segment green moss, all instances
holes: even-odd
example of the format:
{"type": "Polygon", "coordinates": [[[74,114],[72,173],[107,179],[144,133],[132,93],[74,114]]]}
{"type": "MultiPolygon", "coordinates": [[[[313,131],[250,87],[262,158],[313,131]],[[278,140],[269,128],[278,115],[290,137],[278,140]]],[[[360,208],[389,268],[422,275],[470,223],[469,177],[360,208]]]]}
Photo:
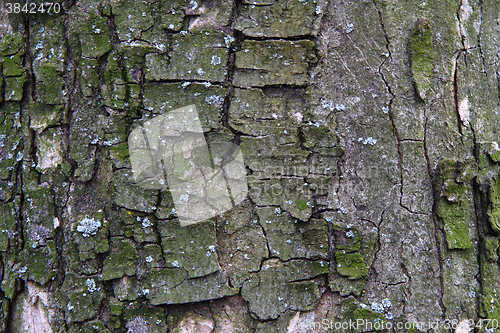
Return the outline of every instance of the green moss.
{"type": "Polygon", "coordinates": [[[110,245],[110,253],[104,261],[103,264],[102,275],[104,280],[110,280],[122,277],[125,275],[130,276],[135,274],[137,270],[135,256],[136,258],[136,252],[134,247],[130,241],[122,238],[112,238],[110,245]]]}
{"type": "Polygon", "coordinates": [[[428,21],[423,19],[419,19],[415,28],[410,37],[410,46],[411,68],[413,77],[416,85],[417,91],[422,100],[428,99],[429,95],[432,91],[432,86],[433,57],[434,49],[432,38],[432,30],[428,21]]]}
{"type": "Polygon", "coordinates": [[[23,37],[21,34],[17,34],[13,35],[7,34],[0,43],[0,57],[4,57],[16,54],[17,53],[22,50],[24,45],[23,42],[23,37]]]}
{"type": "Polygon", "coordinates": [[[384,319],[383,314],[373,311],[365,305],[360,304],[355,298],[351,296],[343,301],[341,307],[342,305],[340,316],[345,323],[346,320],[350,320],[353,322],[361,322],[364,324],[361,324],[354,329],[350,328],[347,329],[348,332],[365,332],[380,331],[382,327],[386,327],[383,325],[384,319]]]}
{"type": "Polygon", "coordinates": [[[312,35],[314,32],[314,23],[317,9],[316,5],[316,1],[303,1],[299,0],[281,1],[245,1],[241,7],[241,12],[234,24],[236,30],[241,30],[246,36],[261,37],[286,37],[312,35]],[[253,5],[255,4],[265,4],[263,5],[253,5]]]}
{"type": "Polygon", "coordinates": [[[489,188],[489,192],[490,206],[488,210],[488,219],[492,228],[498,233],[500,233],[500,176],[495,176],[491,181],[489,188]]]}
{"type": "Polygon", "coordinates": [[[445,195],[450,202],[455,202],[463,197],[464,194],[466,190],[466,186],[464,184],[455,182],[456,181],[448,180],[443,187],[442,194],[445,195]]]}
{"type": "Polygon", "coordinates": [[[69,330],[68,333],[110,333],[110,331],[105,327],[104,323],[100,320],[96,320],[92,321],[80,324],[75,324],[71,325],[69,330]]]}
{"type": "Polygon", "coordinates": [[[477,173],[476,165],[474,160],[470,159],[463,162],[459,162],[447,159],[445,159],[439,162],[438,171],[438,179],[435,190],[439,193],[440,197],[438,204],[438,210],[437,215],[442,218],[448,249],[468,249],[472,247],[469,232],[469,221],[470,217],[469,206],[466,195],[467,191],[467,186],[461,181],[466,181],[472,179],[477,173]]]}
{"type": "Polygon", "coordinates": [[[334,223],[333,228],[334,230],[333,234],[335,241],[335,248],[338,250],[342,250],[349,253],[354,252],[358,252],[361,247],[361,232],[356,227],[348,228],[344,228],[334,223]]]}
{"type": "Polygon", "coordinates": [[[15,207],[13,203],[2,203],[0,206],[0,251],[7,251],[9,246],[9,242],[13,242],[16,228],[16,212],[15,207]]]}
{"type": "Polygon", "coordinates": [[[121,324],[120,319],[119,317],[122,315],[124,308],[124,304],[119,301],[118,299],[114,297],[110,299],[108,307],[110,316],[109,318],[108,327],[116,329],[120,328],[121,324]]]}
{"type": "Polygon", "coordinates": [[[96,278],[84,276],[81,277],[69,271],[66,273],[63,285],[59,287],[56,293],[61,309],[63,308],[69,322],[81,322],[90,320],[96,318],[99,312],[101,302],[104,298],[103,287],[99,280],[96,278]],[[93,286],[89,283],[95,284],[93,286]]]}
{"type": "Polygon", "coordinates": [[[38,96],[44,103],[49,104],[59,104],[64,102],[64,99],[62,97],[65,86],[61,71],[57,65],[51,64],[44,64],[42,67],[42,82],[38,83],[39,87],[38,96]]]}
{"type": "Polygon", "coordinates": [[[478,166],[476,162],[475,158],[471,158],[469,159],[468,159],[463,162],[458,162],[459,172],[458,176],[457,177],[457,181],[461,182],[465,182],[469,181],[478,174],[478,166]]]}
{"type": "Polygon", "coordinates": [[[130,154],[129,153],[128,146],[126,142],[124,142],[115,146],[111,146],[110,149],[113,153],[114,156],[121,161],[123,161],[129,158],[130,154]]]}
{"type": "Polygon", "coordinates": [[[164,252],[165,262],[165,267],[180,267],[186,270],[191,278],[204,276],[215,272],[220,269],[218,262],[217,252],[215,251],[216,237],[215,225],[211,222],[205,222],[191,225],[184,227],[179,227],[178,221],[158,221],[158,228],[161,234],[162,240],[161,244],[164,252]]]}
{"type": "Polygon", "coordinates": [[[336,269],[339,274],[347,277],[351,279],[357,279],[365,277],[368,275],[368,270],[363,258],[360,253],[347,253],[344,251],[335,251],[336,265],[336,269]]]}
{"type": "Polygon", "coordinates": [[[496,238],[487,238],[485,244],[485,254],[487,259],[491,262],[495,262],[498,260],[498,256],[499,240],[496,238]]]}
{"type": "Polygon", "coordinates": [[[23,88],[26,81],[26,75],[24,74],[20,77],[6,77],[4,78],[5,86],[5,101],[21,101],[23,94],[23,88]]]}
{"type": "Polygon", "coordinates": [[[449,249],[468,249],[472,247],[470,240],[469,229],[468,231],[469,223],[468,224],[469,212],[467,203],[464,199],[460,199],[457,203],[452,203],[441,201],[439,205],[438,214],[443,220],[447,243],[449,249]]]}
{"type": "Polygon", "coordinates": [[[440,176],[442,180],[454,179],[457,167],[457,162],[453,160],[449,159],[443,159],[439,162],[438,169],[438,173],[440,176]]]}
{"type": "Polygon", "coordinates": [[[489,153],[491,159],[495,162],[500,162],[500,151],[494,151],[489,153]]]}
{"type": "Polygon", "coordinates": [[[481,170],[488,168],[490,164],[488,158],[486,154],[480,154],[479,159],[478,168],[481,170]]]}
{"type": "MultiPolygon", "coordinates": [[[[327,147],[325,148],[335,147],[338,142],[336,135],[329,127],[323,126],[303,126],[302,129],[304,136],[304,147],[308,148],[317,147],[327,147]]],[[[335,153],[337,148],[333,148],[333,152],[335,153]]]]}
{"type": "Polygon", "coordinates": [[[104,74],[105,85],[101,85],[101,90],[100,92],[103,99],[104,104],[109,107],[114,108],[123,109],[127,94],[127,88],[123,76],[122,70],[120,66],[121,56],[114,52],[108,54],[106,68],[104,74]]]}
{"type": "Polygon", "coordinates": [[[307,209],[307,204],[306,200],[302,199],[298,199],[296,205],[297,209],[301,211],[307,209]]]}
{"type": "Polygon", "coordinates": [[[30,127],[39,133],[43,132],[48,126],[54,125],[59,123],[63,116],[63,105],[48,105],[44,103],[35,102],[29,104],[30,127]]]}
{"type": "Polygon", "coordinates": [[[69,21],[70,27],[71,48],[74,54],[80,52],[74,52],[78,49],[81,53],[82,58],[98,58],[111,50],[110,36],[107,24],[107,18],[99,14],[96,6],[85,6],[85,10],[77,10],[70,12],[74,9],[70,9],[69,21]]]}
{"type": "Polygon", "coordinates": [[[18,77],[22,75],[26,72],[26,68],[23,67],[23,63],[22,58],[20,54],[16,54],[12,56],[4,59],[3,62],[3,72],[4,76],[9,77],[18,77]]]}
{"type": "Polygon", "coordinates": [[[482,256],[481,261],[481,278],[482,294],[480,298],[479,316],[484,317],[482,318],[497,319],[497,321],[500,317],[500,304],[498,300],[498,296],[500,292],[498,287],[499,271],[497,262],[492,262],[487,260],[485,256],[482,256]]]}

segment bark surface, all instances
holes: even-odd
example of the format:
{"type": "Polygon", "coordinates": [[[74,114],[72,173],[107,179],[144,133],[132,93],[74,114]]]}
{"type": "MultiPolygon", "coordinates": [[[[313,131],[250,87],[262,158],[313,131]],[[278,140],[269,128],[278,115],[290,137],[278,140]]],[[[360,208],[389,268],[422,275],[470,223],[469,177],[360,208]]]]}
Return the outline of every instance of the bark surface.
{"type": "MultiPolygon", "coordinates": [[[[500,2],[492,0],[361,0],[357,1],[295,0],[156,0],[84,0],[60,2],[60,13],[24,13],[7,13],[16,2],[0,3],[0,293],[0,332],[328,332],[332,331],[439,332],[494,332],[500,325],[500,275],[499,256],[500,210],[500,2]],[[226,212],[200,223],[180,226],[173,191],[140,187],[133,179],[129,135],[155,117],[194,104],[208,145],[227,142],[240,147],[249,191],[244,200],[226,212]]],[[[186,143],[172,149],[185,158],[206,158],[186,143]]],[[[173,158],[176,170],[193,173],[192,164],[173,158]]]]}

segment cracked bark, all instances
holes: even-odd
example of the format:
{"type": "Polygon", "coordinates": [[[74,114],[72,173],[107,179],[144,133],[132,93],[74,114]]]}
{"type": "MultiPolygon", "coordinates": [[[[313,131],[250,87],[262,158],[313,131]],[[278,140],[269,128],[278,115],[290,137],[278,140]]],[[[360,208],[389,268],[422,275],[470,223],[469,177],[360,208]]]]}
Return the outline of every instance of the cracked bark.
{"type": "Polygon", "coordinates": [[[430,1],[420,4],[397,1],[269,1],[265,0],[225,1],[94,2],[64,1],[59,16],[0,13],[0,219],[0,247],[2,262],[1,304],[2,332],[36,332],[25,318],[46,317],[54,332],[167,332],[179,330],[191,332],[328,332],[324,324],[360,319],[415,323],[438,319],[500,319],[498,244],[493,215],[500,203],[495,201],[495,177],[499,177],[500,98],[498,77],[499,5],[492,1],[430,1]],[[245,202],[213,220],[183,230],[172,227],[177,221],[172,198],[166,190],[143,191],[132,183],[127,138],[131,130],[151,117],[185,105],[198,106],[207,142],[229,141],[242,147],[250,192],[245,202]],[[98,221],[98,226],[84,234],[82,221],[98,221]]]}

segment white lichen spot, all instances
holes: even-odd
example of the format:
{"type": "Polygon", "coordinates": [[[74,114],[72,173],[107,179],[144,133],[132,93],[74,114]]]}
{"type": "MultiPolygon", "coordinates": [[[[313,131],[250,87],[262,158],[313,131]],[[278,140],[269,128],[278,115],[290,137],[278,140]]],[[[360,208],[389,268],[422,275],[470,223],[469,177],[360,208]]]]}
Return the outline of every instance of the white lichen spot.
{"type": "Polygon", "coordinates": [[[198,6],[198,4],[195,0],[191,0],[189,4],[189,6],[191,10],[195,10],[198,6]]]}
{"type": "Polygon", "coordinates": [[[95,235],[97,231],[101,226],[101,222],[92,218],[90,219],[86,217],[80,221],[78,226],[77,227],[77,231],[81,233],[85,237],[90,237],[91,235],[95,235]]]}
{"type": "Polygon", "coordinates": [[[386,298],[382,300],[382,304],[384,308],[390,308],[392,305],[391,301],[388,299],[386,298]]]}
{"type": "Polygon", "coordinates": [[[303,116],[300,112],[296,112],[298,113],[293,114],[290,118],[297,122],[297,123],[301,123],[303,118],[303,116]]]}
{"type": "Polygon", "coordinates": [[[335,107],[336,110],[339,111],[345,111],[346,107],[344,104],[336,104],[335,107]]]}
{"type": "Polygon", "coordinates": [[[147,263],[151,263],[153,260],[152,256],[147,256],[145,259],[145,260],[147,263]]]}
{"type": "Polygon", "coordinates": [[[224,39],[224,41],[227,47],[229,47],[231,44],[235,39],[231,36],[225,36],[224,39]]]}
{"type": "Polygon", "coordinates": [[[219,65],[221,62],[221,58],[215,55],[211,57],[211,64],[214,65],[219,65]]]}
{"type": "Polygon", "coordinates": [[[200,68],[198,68],[197,72],[199,75],[203,75],[205,72],[200,68]]]}
{"type": "Polygon", "coordinates": [[[152,224],[147,217],[143,219],[142,222],[142,227],[144,228],[151,227],[152,225],[152,224]]]}
{"type": "Polygon", "coordinates": [[[352,230],[348,230],[350,231],[346,232],[346,237],[349,238],[353,238],[355,237],[353,232],[352,230]]]}
{"type": "Polygon", "coordinates": [[[274,214],[278,215],[281,214],[281,210],[279,207],[275,208],[274,213],[274,214]]]}
{"type": "Polygon", "coordinates": [[[155,43],[154,45],[156,49],[160,51],[161,52],[167,51],[166,50],[166,45],[161,43],[157,44],[159,43],[155,43]]]}
{"type": "Polygon", "coordinates": [[[127,331],[127,333],[146,332],[151,332],[150,327],[147,321],[143,318],[139,316],[136,317],[128,321],[126,325],[127,331]]]}
{"type": "Polygon", "coordinates": [[[180,267],[178,261],[173,261],[172,264],[173,267],[180,267]]]}
{"type": "Polygon", "coordinates": [[[461,120],[464,125],[468,125],[470,121],[469,104],[468,98],[466,96],[459,104],[458,110],[459,114],[461,120]]]}
{"type": "Polygon", "coordinates": [[[364,139],[361,137],[359,139],[358,137],[358,142],[362,142],[365,146],[366,144],[375,145],[377,142],[377,140],[371,137],[364,139]]]}
{"type": "Polygon", "coordinates": [[[345,29],[345,32],[348,33],[352,32],[353,30],[353,25],[354,27],[353,23],[349,23],[349,25],[348,23],[345,29]]]}
{"type": "Polygon", "coordinates": [[[59,219],[56,217],[54,217],[53,220],[53,227],[55,230],[58,226],[59,228],[60,223],[59,219]]]}
{"type": "Polygon", "coordinates": [[[375,302],[373,304],[372,302],[371,308],[373,311],[382,313],[383,311],[384,313],[384,309],[383,305],[375,302]]]}
{"type": "Polygon", "coordinates": [[[205,98],[205,102],[211,105],[222,105],[223,101],[223,97],[216,95],[212,95],[205,98]]]}
{"type": "Polygon", "coordinates": [[[209,247],[208,245],[208,249],[212,252],[216,251],[215,250],[215,246],[214,245],[210,245],[209,247]]]}
{"type": "Polygon", "coordinates": [[[67,310],[70,311],[74,309],[74,305],[73,307],[69,301],[67,305],[67,310]]]}
{"type": "Polygon", "coordinates": [[[468,21],[470,17],[470,16],[473,12],[473,8],[470,5],[468,0],[462,0],[461,2],[460,11],[462,14],[462,18],[466,21],[468,21]]]}
{"type": "Polygon", "coordinates": [[[86,280],[87,291],[88,289],[89,293],[92,293],[96,291],[99,291],[100,289],[101,288],[97,287],[96,286],[94,279],[90,279],[90,278],[86,280]]]}
{"type": "Polygon", "coordinates": [[[18,162],[22,160],[23,158],[23,153],[20,151],[19,151],[16,156],[16,161],[18,162]]]}

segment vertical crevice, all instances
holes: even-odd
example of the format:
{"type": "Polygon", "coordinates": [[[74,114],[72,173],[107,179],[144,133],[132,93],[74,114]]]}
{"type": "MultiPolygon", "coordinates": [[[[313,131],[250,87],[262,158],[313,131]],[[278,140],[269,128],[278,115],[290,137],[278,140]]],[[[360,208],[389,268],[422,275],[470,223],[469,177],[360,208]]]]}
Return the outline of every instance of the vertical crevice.
{"type": "Polygon", "coordinates": [[[244,37],[242,32],[233,29],[233,24],[239,13],[239,8],[241,4],[241,0],[235,0],[232,5],[229,26],[233,35],[232,40],[228,46],[229,50],[227,65],[227,72],[224,84],[223,85],[226,90],[223,103],[223,109],[221,122],[222,126],[230,130],[234,135],[233,143],[239,146],[241,133],[233,128],[229,125],[229,111],[232,98],[234,94],[234,87],[233,83],[234,75],[236,70],[235,65],[236,52],[240,50],[244,37]]]}
{"type": "Polygon", "coordinates": [[[484,242],[485,244],[485,235],[486,233],[483,226],[484,214],[481,208],[487,204],[483,202],[480,185],[475,177],[473,180],[473,198],[474,202],[475,224],[478,239],[477,250],[477,254],[478,272],[476,276],[476,280],[478,284],[478,291],[476,294],[476,310],[477,318],[482,318],[480,317],[482,297],[484,292],[483,281],[483,257],[485,249],[484,242]]]}
{"type": "Polygon", "coordinates": [[[373,3],[378,14],[379,18],[380,25],[384,35],[384,37],[386,41],[386,46],[388,53],[388,58],[390,58],[392,62],[392,55],[389,45],[390,47],[390,40],[387,33],[384,22],[382,13],[377,4],[376,0],[373,0],[373,3]]]}
{"type": "MultiPolygon", "coordinates": [[[[438,270],[438,277],[440,289],[440,294],[438,298],[438,302],[441,308],[442,312],[442,319],[446,318],[446,308],[443,301],[444,283],[442,274],[443,270],[442,264],[443,260],[441,250],[441,241],[439,235],[440,229],[438,225],[438,220],[436,219],[438,198],[433,185],[432,194],[432,213],[430,216],[431,224],[430,222],[431,229],[434,239],[435,245],[434,249],[436,253],[436,258],[438,270]]],[[[423,142],[424,146],[424,153],[429,177],[432,184],[435,180],[435,174],[432,167],[429,156],[427,142],[428,124],[428,120],[427,111],[432,107],[433,103],[432,103],[424,108],[424,117],[425,121],[424,126],[424,138],[423,142]]]]}
{"type": "Polygon", "coordinates": [[[454,108],[457,120],[457,127],[460,134],[461,135],[463,135],[461,118],[460,115],[458,96],[458,72],[459,60],[461,55],[464,50],[460,50],[456,56],[454,60],[453,75],[453,88],[454,108]]]}

